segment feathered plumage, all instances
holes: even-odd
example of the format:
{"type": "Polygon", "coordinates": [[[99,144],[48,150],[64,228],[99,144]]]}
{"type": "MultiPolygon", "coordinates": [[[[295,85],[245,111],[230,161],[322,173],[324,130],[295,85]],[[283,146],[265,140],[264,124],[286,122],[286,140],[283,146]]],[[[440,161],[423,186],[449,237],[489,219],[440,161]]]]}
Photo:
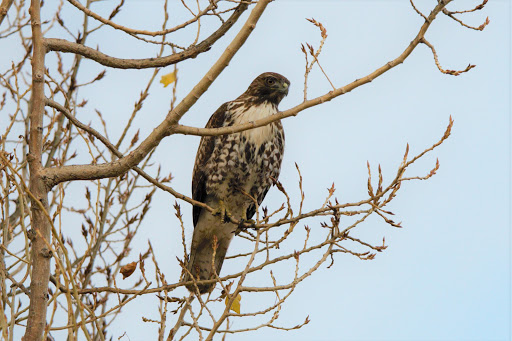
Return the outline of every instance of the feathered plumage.
{"type": "MultiPolygon", "coordinates": [[[[192,187],[192,195],[194,199],[233,216],[236,220],[249,220],[255,213],[256,207],[253,201],[244,192],[256,199],[261,204],[274,179],[278,179],[284,148],[284,132],[280,120],[265,126],[237,133],[219,136],[208,136],[202,137],[197,153],[193,172],[192,187]]],[[[228,248],[237,228],[233,223],[223,221],[221,217],[194,205],[193,210],[194,231],[185,281],[191,280],[188,271],[198,280],[215,279],[213,263],[217,274],[219,274],[228,248]],[[214,235],[217,240],[217,250],[212,264],[214,235]]],[[[280,101],[287,95],[290,82],[280,74],[268,72],[257,77],[245,92],[235,100],[224,104],[210,117],[206,127],[211,128],[231,126],[254,121],[277,113],[280,101]]],[[[215,284],[203,284],[198,286],[200,294],[212,291],[215,284]]],[[[196,285],[187,285],[190,291],[196,292],[196,285]]]]}

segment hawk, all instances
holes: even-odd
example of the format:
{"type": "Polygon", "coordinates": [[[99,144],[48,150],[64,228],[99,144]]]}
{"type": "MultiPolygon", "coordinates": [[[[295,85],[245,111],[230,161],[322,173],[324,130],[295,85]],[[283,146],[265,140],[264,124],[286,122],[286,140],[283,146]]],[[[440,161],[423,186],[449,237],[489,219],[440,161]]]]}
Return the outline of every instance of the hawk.
{"type": "MultiPolygon", "coordinates": [[[[190,274],[197,280],[206,280],[215,278],[215,272],[219,274],[228,248],[238,226],[230,222],[230,216],[240,221],[250,220],[256,211],[255,199],[260,205],[273,182],[279,175],[284,149],[284,132],[280,120],[267,125],[237,133],[218,136],[202,136],[197,153],[192,178],[192,199],[202,202],[216,210],[212,213],[198,206],[193,206],[193,219],[194,229],[187,269],[183,280],[190,281],[190,274]],[[215,238],[217,243],[213,262],[215,238]]],[[[223,104],[209,119],[206,128],[228,127],[250,122],[278,113],[278,105],[288,93],[290,81],[278,73],[267,72],[260,75],[251,83],[246,92],[234,100],[223,104]]],[[[211,292],[215,286],[215,283],[197,285],[200,294],[211,292]]],[[[196,285],[186,285],[189,291],[196,292],[196,285]]]]}

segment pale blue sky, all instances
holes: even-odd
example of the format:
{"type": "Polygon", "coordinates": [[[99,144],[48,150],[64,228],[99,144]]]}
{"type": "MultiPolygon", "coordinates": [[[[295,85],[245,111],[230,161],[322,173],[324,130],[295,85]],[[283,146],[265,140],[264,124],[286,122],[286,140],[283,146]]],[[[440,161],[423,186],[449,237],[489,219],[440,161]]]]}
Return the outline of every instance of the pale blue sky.
{"type": "MultiPolygon", "coordinates": [[[[371,261],[361,261],[348,255],[336,254],[334,268],[323,267],[298,287],[283,309],[278,324],[293,327],[309,315],[311,322],[299,331],[262,330],[240,336],[228,336],[227,340],[351,340],[355,341],[408,340],[511,340],[511,315],[510,150],[511,7],[508,1],[490,0],[484,11],[466,16],[468,23],[479,26],[488,15],[492,23],[482,32],[468,30],[442,15],[433,24],[426,37],[436,48],[444,69],[463,69],[470,63],[478,66],[468,73],[455,77],[441,74],[435,66],[430,49],[420,45],[404,63],[372,82],[330,102],[303,112],[296,117],[285,120],[286,150],[280,179],[293,195],[297,193],[295,161],[301,168],[306,196],[305,209],[313,209],[323,202],[327,188],[335,181],[338,200],[345,202],[360,201],[366,194],[366,162],[382,165],[385,181],[393,177],[408,142],[414,155],[441,138],[451,114],[455,122],[450,139],[411,169],[411,175],[426,175],[438,157],[442,168],[430,181],[406,183],[390,207],[405,228],[394,229],[374,218],[356,228],[354,235],[377,244],[385,236],[388,249],[371,261]]],[[[291,80],[290,94],[281,104],[282,111],[302,101],[304,59],[299,45],[307,41],[318,47],[319,31],[304,19],[313,17],[324,24],[329,36],[319,61],[337,87],[366,75],[399,55],[416,34],[423,21],[412,9],[408,1],[286,1],[272,2],[251,36],[224,72],[184,118],[183,124],[203,126],[209,117],[222,103],[238,96],[258,74],[267,71],[279,72],[291,80]]],[[[180,273],[175,257],[181,255],[178,225],[170,208],[175,199],[161,192],[154,202],[154,210],[144,224],[134,255],[144,251],[150,238],[170,282],[180,273]]],[[[82,112],[85,121],[93,120],[92,108],[99,108],[108,119],[123,121],[148,78],[148,71],[120,71],[108,69],[108,76],[94,92],[80,93],[89,99],[88,109],[82,112]]],[[[155,158],[161,162],[164,174],[173,172],[175,189],[189,195],[192,167],[199,138],[171,136],[160,144],[155,158]]],[[[155,296],[129,304],[122,312],[126,315],[114,325],[114,340],[126,332],[130,340],[148,340],[148,335],[156,335],[156,327],[141,321],[141,316],[152,317],[158,303],[155,296]]],[[[234,32],[224,37],[209,53],[179,64],[180,99],[193,87],[229,42],[234,32]]],[[[170,90],[156,86],[137,121],[143,137],[167,114],[170,90]]],[[[111,29],[104,34],[92,36],[88,46],[99,45],[105,52],[118,56],[147,57],[154,53],[128,40],[115,40],[111,29]]],[[[139,28],[157,28],[151,16],[158,12],[159,2],[129,1],[117,20],[139,28]]],[[[329,84],[316,68],[311,75],[310,97],[329,91],[329,84]]],[[[244,295],[241,310],[257,306],[261,297],[244,295]]],[[[474,7],[478,1],[459,1],[450,4],[449,9],[466,9],[474,7]]],[[[265,201],[265,205],[279,204],[282,197],[273,189],[265,201]]],[[[418,7],[428,13],[436,1],[417,0],[418,7]]],[[[191,236],[190,206],[183,204],[184,216],[191,236]]],[[[93,75],[104,68],[92,62],[84,63],[93,75]]],[[[236,239],[231,246],[233,252],[248,246],[236,239]]],[[[314,221],[308,221],[313,235],[322,228],[314,221]]],[[[274,271],[278,276],[294,270],[284,266],[274,271]]],[[[222,270],[224,274],[235,268],[227,262],[222,270]]],[[[113,128],[110,135],[120,134],[113,128]]]]}

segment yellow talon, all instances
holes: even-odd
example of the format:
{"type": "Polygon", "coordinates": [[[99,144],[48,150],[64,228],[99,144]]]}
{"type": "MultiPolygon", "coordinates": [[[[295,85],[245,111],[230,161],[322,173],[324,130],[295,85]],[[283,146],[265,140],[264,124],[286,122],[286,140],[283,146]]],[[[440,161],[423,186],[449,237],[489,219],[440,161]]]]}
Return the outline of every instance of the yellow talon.
{"type": "Polygon", "coordinates": [[[212,215],[216,216],[220,216],[220,219],[225,222],[229,222],[231,218],[231,214],[227,209],[222,199],[221,198],[218,202],[218,208],[213,211],[212,214],[212,215]]]}

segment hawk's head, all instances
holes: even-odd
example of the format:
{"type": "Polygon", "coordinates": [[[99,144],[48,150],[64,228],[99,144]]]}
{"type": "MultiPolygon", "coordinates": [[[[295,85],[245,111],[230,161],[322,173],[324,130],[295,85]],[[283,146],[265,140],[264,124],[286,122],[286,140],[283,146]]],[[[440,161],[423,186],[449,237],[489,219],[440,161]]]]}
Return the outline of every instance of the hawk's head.
{"type": "Polygon", "coordinates": [[[267,72],[258,76],[251,84],[243,96],[248,96],[253,97],[253,100],[260,103],[267,101],[276,105],[277,106],[280,102],[288,93],[290,82],[287,78],[277,73],[267,72]]]}

